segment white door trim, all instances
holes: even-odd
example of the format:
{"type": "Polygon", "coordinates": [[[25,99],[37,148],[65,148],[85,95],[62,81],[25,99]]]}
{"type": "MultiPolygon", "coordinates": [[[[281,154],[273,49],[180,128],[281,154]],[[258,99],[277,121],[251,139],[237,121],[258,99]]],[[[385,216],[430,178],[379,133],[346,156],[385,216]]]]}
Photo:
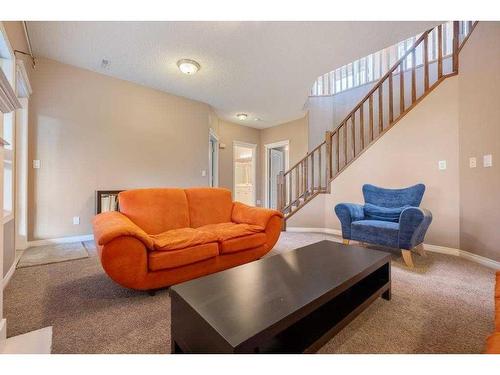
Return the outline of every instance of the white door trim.
{"type": "Polygon", "coordinates": [[[268,173],[269,175],[269,154],[271,149],[281,147],[287,146],[287,149],[285,153],[285,170],[289,170],[289,151],[290,147],[289,144],[289,140],[284,140],[276,142],[267,144],[264,145],[265,149],[265,159],[264,180],[265,190],[264,199],[264,207],[269,207],[269,189],[268,182],[269,178],[268,173]]]}
{"type": "Polygon", "coordinates": [[[232,184],[233,190],[233,200],[235,197],[236,188],[235,185],[235,146],[239,146],[251,148],[253,149],[253,154],[252,173],[254,185],[253,190],[253,199],[254,205],[256,204],[257,190],[256,172],[257,168],[257,144],[233,140],[233,149],[232,170],[233,180],[232,184]]]}
{"type": "Polygon", "coordinates": [[[23,108],[17,110],[16,113],[15,160],[16,169],[15,178],[15,205],[14,209],[15,215],[15,248],[21,250],[27,248],[28,240],[27,236],[28,228],[28,175],[29,171],[28,150],[28,102],[28,98],[19,98],[20,103],[22,104],[23,108]]]}
{"type": "Polygon", "coordinates": [[[215,131],[211,128],[209,130],[209,151],[208,149],[209,155],[209,162],[208,175],[209,181],[208,179],[208,183],[209,187],[212,180],[212,173],[214,173],[215,181],[214,180],[215,184],[214,188],[219,186],[219,138],[215,131]],[[211,146],[210,144],[211,140],[215,140],[216,144],[215,161],[216,162],[212,164],[212,159],[211,146]],[[215,167],[215,171],[212,170],[212,165],[216,166],[215,167]]]}

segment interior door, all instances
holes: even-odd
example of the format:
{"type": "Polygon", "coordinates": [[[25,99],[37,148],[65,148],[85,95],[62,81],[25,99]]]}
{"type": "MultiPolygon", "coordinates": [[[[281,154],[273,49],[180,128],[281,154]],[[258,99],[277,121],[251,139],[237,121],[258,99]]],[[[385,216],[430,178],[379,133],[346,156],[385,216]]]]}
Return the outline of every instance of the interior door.
{"type": "Polygon", "coordinates": [[[269,190],[269,207],[276,209],[277,207],[277,177],[280,172],[284,171],[285,161],[285,157],[283,149],[270,149],[269,156],[269,178],[268,182],[269,190]]]}
{"type": "Polygon", "coordinates": [[[255,156],[256,150],[254,145],[234,145],[234,200],[251,206],[255,206],[255,179],[256,169],[255,156]]]}

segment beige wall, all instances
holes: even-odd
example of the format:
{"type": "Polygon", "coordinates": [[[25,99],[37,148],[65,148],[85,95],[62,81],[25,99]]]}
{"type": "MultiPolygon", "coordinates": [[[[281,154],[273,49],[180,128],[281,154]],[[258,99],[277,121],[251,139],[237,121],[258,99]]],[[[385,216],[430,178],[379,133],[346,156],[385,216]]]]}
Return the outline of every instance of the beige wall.
{"type": "Polygon", "coordinates": [[[212,108],[205,104],[179,97],[47,59],[40,58],[31,78],[34,93],[30,101],[29,148],[29,160],[41,159],[41,169],[31,169],[29,177],[29,240],[91,234],[91,220],[94,214],[94,194],[97,189],[122,189],[157,186],[207,186],[209,177],[202,177],[202,170],[208,171],[208,131],[212,128],[226,147],[219,150],[219,186],[233,189],[233,141],[257,144],[257,200],[263,201],[263,186],[260,182],[263,177],[262,151],[265,144],[286,138],[290,140],[291,163],[303,157],[307,151],[307,117],[269,129],[261,130],[232,123],[218,119],[212,108]],[[80,225],[72,225],[73,216],[80,216],[80,225]]]}
{"type": "Polygon", "coordinates": [[[39,58],[37,69],[31,78],[34,93],[30,101],[29,130],[29,160],[41,159],[41,169],[30,169],[29,181],[29,236],[31,240],[86,234],[91,233],[91,220],[94,213],[94,192],[98,189],[122,189],[158,186],[207,186],[208,178],[202,176],[201,172],[208,169],[208,136],[211,108],[206,104],[171,95],[131,83],[46,59],[39,58]],[[72,216],[80,216],[81,225],[72,225],[72,216]]]}
{"type": "Polygon", "coordinates": [[[500,171],[499,167],[500,145],[500,22],[480,22],[460,54],[459,93],[459,118],[460,128],[459,132],[460,162],[460,236],[461,248],[495,260],[500,261],[500,171]],[[482,166],[483,156],[487,154],[493,154],[493,166],[487,169],[482,166]],[[477,167],[473,169],[469,168],[469,157],[477,157],[477,167]]]}
{"type": "Polygon", "coordinates": [[[260,186],[262,202],[263,204],[265,200],[265,186],[266,182],[265,169],[265,145],[281,141],[289,140],[289,166],[292,166],[303,158],[308,153],[308,116],[306,115],[305,117],[273,127],[260,130],[260,143],[261,145],[259,154],[261,163],[260,186]]]}
{"type": "MultiPolygon", "coordinates": [[[[363,154],[332,183],[331,194],[316,197],[316,206],[324,209],[324,227],[332,229],[340,229],[340,224],[333,210],[335,205],[340,202],[348,202],[363,203],[361,188],[364,182],[391,188],[403,187],[423,182],[427,189],[421,206],[432,210],[434,218],[426,239],[427,243],[457,248],[459,244],[459,180],[458,157],[458,79],[454,77],[445,81],[394,127],[363,154]],[[438,170],[438,160],[447,160],[447,169],[443,171],[438,170]]],[[[318,222],[317,211],[304,209],[294,216],[296,226],[315,227],[318,222]]]]}

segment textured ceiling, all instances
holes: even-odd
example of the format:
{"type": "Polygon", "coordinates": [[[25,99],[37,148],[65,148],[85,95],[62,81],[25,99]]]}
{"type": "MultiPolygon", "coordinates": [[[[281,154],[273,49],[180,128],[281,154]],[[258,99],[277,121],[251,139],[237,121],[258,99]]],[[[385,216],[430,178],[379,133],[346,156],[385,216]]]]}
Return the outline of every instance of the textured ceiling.
{"type": "Polygon", "coordinates": [[[349,62],[414,35],[438,23],[436,22],[29,22],[28,27],[35,54],[174,94],[210,104],[221,118],[254,127],[264,128],[304,116],[303,107],[312,83],[318,76],[349,62]],[[182,75],[175,64],[181,58],[196,59],[201,65],[201,70],[194,76],[182,75]],[[240,112],[249,113],[249,120],[239,121],[234,115],[240,112]],[[110,60],[108,67],[103,69],[100,62],[104,59],[110,60]]]}

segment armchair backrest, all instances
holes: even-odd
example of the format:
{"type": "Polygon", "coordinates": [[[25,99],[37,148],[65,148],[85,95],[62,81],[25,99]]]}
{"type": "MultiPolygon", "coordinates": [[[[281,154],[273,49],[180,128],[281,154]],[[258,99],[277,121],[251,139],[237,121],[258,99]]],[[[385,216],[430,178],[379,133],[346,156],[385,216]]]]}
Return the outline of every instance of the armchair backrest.
{"type": "Polygon", "coordinates": [[[379,206],[388,208],[401,207],[408,205],[413,207],[417,207],[420,205],[425,189],[425,184],[418,184],[407,188],[397,189],[388,189],[379,187],[369,184],[365,184],[362,189],[365,202],[379,206]]]}

